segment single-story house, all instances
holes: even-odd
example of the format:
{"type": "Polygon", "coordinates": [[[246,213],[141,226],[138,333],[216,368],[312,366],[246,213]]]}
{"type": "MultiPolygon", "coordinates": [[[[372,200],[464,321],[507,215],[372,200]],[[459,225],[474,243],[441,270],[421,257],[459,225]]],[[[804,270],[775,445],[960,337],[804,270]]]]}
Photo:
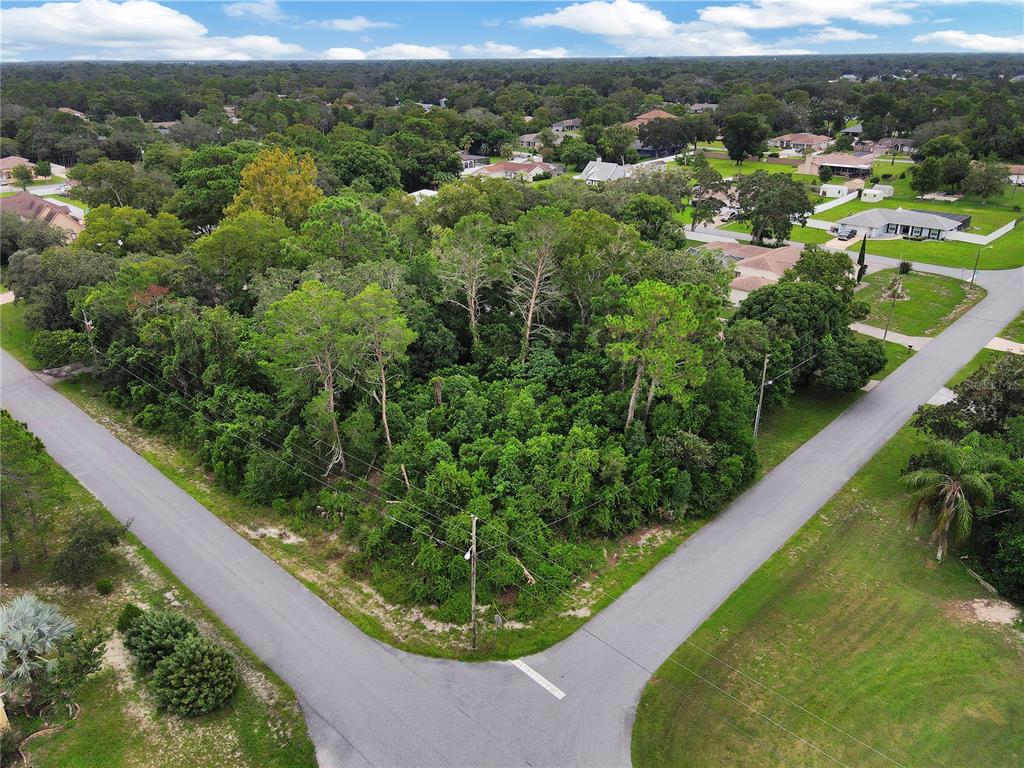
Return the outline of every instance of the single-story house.
{"type": "Polygon", "coordinates": [[[476,174],[494,178],[519,179],[527,181],[531,181],[542,175],[547,174],[554,176],[558,175],[564,171],[559,165],[543,162],[523,162],[506,161],[480,167],[476,174]]]}
{"type": "Polygon", "coordinates": [[[839,198],[847,195],[851,192],[845,185],[841,184],[824,183],[820,186],[819,195],[826,198],[839,198]]]}
{"type": "Polygon", "coordinates": [[[428,189],[422,189],[407,194],[414,199],[414,201],[418,206],[424,199],[436,196],[438,194],[436,190],[428,189]]]}
{"type": "Polygon", "coordinates": [[[902,236],[914,239],[944,240],[949,232],[966,230],[971,221],[971,215],[898,208],[877,208],[854,214],[839,220],[838,224],[856,229],[858,233],[874,238],[902,236]]]}
{"type": "Polygon", "coordinates": [[[578,130],[581,126],[581,119],[577,118],[572,118],[553,123],[551,127],[552,131],[558,133],[573,130],[578,130]]]}
{"type": "Polygon", "coordinates": [[[885,199],[894,195],[894,189],[891,185],[875,184],[872,188],[863,190],[861,194],[861,201],[872,203],[880,202],[885,199]]]}
{"type": "Polygon", "coordinates": [[[26,166],[34,171],[35,167],[27,158],[12,155],[7,157],[0,158],[0,180],[5,184],[11,184],[13,181],[13,169],[20,166],[26,166]]]}
{"type": "MultiPolygon", "coordinates": [[[[546,145],[539,139],[539,133],[527,133],[519,136],[519,144],[524,147],[534,149],[540,149],[546,145]]],[[[558,146],[566,138],[562,133],[554,133],[553,146],[558,146]]]]}
{"type": "Polygon", "coordinates": [[[797,173],[809,175],[818,175],[821,168],[826,167],[830,169],[833,174],[851,177],[866,177],[871,174],[874,155],[867,154],[827,153],[828,154],[808,156],[797,169],[797,173]]]}
{"type": "Polygon", "coordinates": [[[771,248],[735,241],[708,242],[704,246],[705,250],[721,253],[720,263],[734,270],[734,278],[730,283],[730,300],[735,304],[740,304],[753,290],[776,283],[783,274],[799,260],[802,251],[797,247],[788,245],[780,248],[771,248]]]}
{"type": "Polygon", "coordinates": [[[713,112],[717,110],[719,104],[709,103],[695,103],[688,106],[690,112],[694,114],[699,114],[707,112],[713,112]]]}
{"type": "Polygon", "coordinates": [[[849,135],[855,138],[859,138],[863,131],[863,126],[860,122],[852,125],[848,126],[841,131],[841,133],[849,135]]]}
{"type": "Polygon", "coordinates": [[[1011,185],[1024,186],[1024,165],[1009,165],[1008,167],[1009,175],[1008,180],[1011,185]]]}
{"type": "Polygon", "coordinates": [[[799,151],[809,150],[818,151],[825,150],[831,141],[830,136],[801,132],[781,135],[770,139],[767,142],[769,146],[785,149],[793,149],[799,151]]]}
{"type": "Polygon", "coordinates": [[[642,125],[644,125],[656,119],[677,119],[678,116],[661,109],[653,109],[638,116],[632,120],[624,123],[625,126],[637,129],[642,125]]]}
{"type": "Polygon", "coordinates": [[[584,180],[586,184],[594,185],[609,181],[612,181],[632,176],[632,166],[613,163],[604,161],[599,157],[597,160],[590,161],[581,172],[573,178],[584,180]]]}
{"type": "Polygon", "coordinates": [[[913,151],[915,147],[915,141],[909,138],[885,137],[874,142],[873,151],[880,154],[896,152],[899,153],[908,153],[913,151]]]}
{"type": "Polygon", "coordinates": [[[468,151],[464,150],[459,153],[462,164],[464,170],[475,167],[485,165],[489,162],[489,157],[470,154],[468,151]]]}
{"type": "Polygon", "coordinates": [[[75,109],[68,107],[61,107],[56,110],[59,112],[71,115],[83,120],[88,120],[87,115],[84,113],[75,109]]]}
{"type": "Polygon", "coordinates": [[[23,220],[40,220],[53,227],[65,230],[68,240],[72,240],[83,230],[83,222],[72,213],[69,207],[35,195],[27,191],[20,191],[13,195],[0,199],[0,211],[7,212],[13,212],[23,220]]]}

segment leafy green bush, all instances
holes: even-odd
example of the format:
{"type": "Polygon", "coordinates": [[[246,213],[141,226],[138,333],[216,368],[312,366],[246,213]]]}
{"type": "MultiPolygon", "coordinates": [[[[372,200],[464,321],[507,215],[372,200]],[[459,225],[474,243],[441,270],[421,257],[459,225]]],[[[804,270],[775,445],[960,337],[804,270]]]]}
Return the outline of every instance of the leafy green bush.
{"type": "Polygon", "coordinates": [[[41,363],[44,368],[56,367],[76,362],[85,362],[90,358],[91,350],[87,339],[84,334],[70,329],[42,330],[37,332],[32,339],[30,346],[32,353],[41,363]]]}
{"type": "Polygon", "coordinates": [[[180,643],[188,638],[199,636],[198,628],[192,620],[179,613],[163,610],[150,610],[134,621],[125,633],[125,645],[136,657],[141,667],[146,670],[151,670],[157,666],[159,662],[173,653],[180,643]]]}
{"type": "Polygon", "coordinates": [[[108,578],[101,578],[96,581],[95,587],[97,592],[101,595],[105,596],[110,594],[113,592],[114,586],[112,580],[108,578]]]}
{"type": "Polygon", "coordinates": [[[145,612],[134,603],[127,602],[118,617],[116,624],[116,629],[124,635],[133,625],[145,612]]]}
{"type": "Polygon", "coordinates": [[[57,580],[78,587],[89,581],[110,561],[110,549],[117,545],[128,527],[119,523],[109,522],[95,515],[89,515],[76,520],[71,527],[67,541],[60,551],[55,554],[50,563],[51,571],[57,580]]]}
{"type": "Polygon", "coordinates": [[[152,682],[152,690],[160,706],[174,713],[185,716],[199,716],[219,709],[234,693],[238,685],[238,678],[231,655],[224,649],[201,637],[196,636],[184,639],[171,654],[158,663],[152,682]]]}

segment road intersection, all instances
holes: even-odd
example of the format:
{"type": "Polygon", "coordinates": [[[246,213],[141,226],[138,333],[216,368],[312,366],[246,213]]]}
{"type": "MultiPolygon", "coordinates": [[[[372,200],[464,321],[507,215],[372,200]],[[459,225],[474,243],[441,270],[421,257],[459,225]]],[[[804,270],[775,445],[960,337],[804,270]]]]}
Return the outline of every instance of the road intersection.
{"type": "MultiPolygon", "coordinates": [[[[634,707],[651,673],[737,588],[823,505],[949,378],[991,340],[1024,307],[1024,268],[978,274],[989,295],[758,482],[618,599],[570,637],[542,653],[514,662],[468,663],[418,657],[370,639],[111,434],[3,351],[2,356],[2,405],[44,441],[48,451],[121,520],[133,520],[132,531],[255,652],[293,688],[302,702],[323,766],[628,766],[634,707]]],[[[947,274],[954,271],[920,264],[920,270],[947,274]]]]}

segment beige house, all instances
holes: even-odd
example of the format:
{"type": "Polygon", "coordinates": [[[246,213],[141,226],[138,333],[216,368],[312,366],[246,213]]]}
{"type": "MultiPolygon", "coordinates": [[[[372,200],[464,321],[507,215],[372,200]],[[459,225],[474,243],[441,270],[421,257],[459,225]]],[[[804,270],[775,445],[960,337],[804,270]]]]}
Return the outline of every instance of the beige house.
{"type": "Polygon", "coordinates": [[[13,183],[13,169],[20,166],[26,166],[34,171],[35,167],[28,159],[18,156],[9,156],[0,159],[0,181],[5,184],[9,184],[13,183]]]}
{"type": "Polygon", "coordinates": [[[790,245],[779,248],[769,248],[741,242],[708,242],[704,248],[721,251],[723,264],[730,264],[735,276],[729,285],[730,291],[730,300],[735,304],[739,304],[754,290],[778,282],[782,275],[799,260],[801,252],[798,247],[790,245]]]}
{"type": "Polygon", "coordinates": [[[821,151],[827,148],[831,141],[830,137],[824,135],[820,135],[809,133],[793,133],[782,135],[769,139],[767,143],[769,146],[800,151],[810,150],[811,151],[821,151]]]}
{"type": "Polygon", "coordinates": [[[474,175],[479,175],[494,178],[518,179],[531,182],[541,175],[547,174],[554,176],[561,174],[563,170],[559,165],[543,162],[524,162],[506,161],[471,169],[474,175]]]}
{"type": "Polygon", "coordinates": [[[13,195],[0,199],[0,212],[11,212],[17,215],[23,220],[40,220],[51,226],[64,230],[67,234],[67,240],[73,240],[83,229],[83,222],[72,214],[68,207],[32,194],[26,191],[21,191],[13,195]]]}

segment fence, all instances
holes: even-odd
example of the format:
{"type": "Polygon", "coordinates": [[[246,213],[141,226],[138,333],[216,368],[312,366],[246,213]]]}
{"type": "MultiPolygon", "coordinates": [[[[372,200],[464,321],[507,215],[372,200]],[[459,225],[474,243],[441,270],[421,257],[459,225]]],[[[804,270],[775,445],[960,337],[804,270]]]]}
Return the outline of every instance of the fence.
{"type": "Polygon", "coordinates": [[[1002,227],[986,235],[980,235],[966,232],[954,231],[948,233],[946,239],[953,241],[958,241],[970,243],[978,245],[988,245],[1003,235],[1014,229],[1017,222],[1016,218],[1002,227]]]}
{"type": "Polygon", "coordinates": [[[814,207],[814,213],[820,213],[842,205],[855,199],[859,196],[859,190],[853,190],[841,197],[829,200],[819,204],[814,207]]]}

